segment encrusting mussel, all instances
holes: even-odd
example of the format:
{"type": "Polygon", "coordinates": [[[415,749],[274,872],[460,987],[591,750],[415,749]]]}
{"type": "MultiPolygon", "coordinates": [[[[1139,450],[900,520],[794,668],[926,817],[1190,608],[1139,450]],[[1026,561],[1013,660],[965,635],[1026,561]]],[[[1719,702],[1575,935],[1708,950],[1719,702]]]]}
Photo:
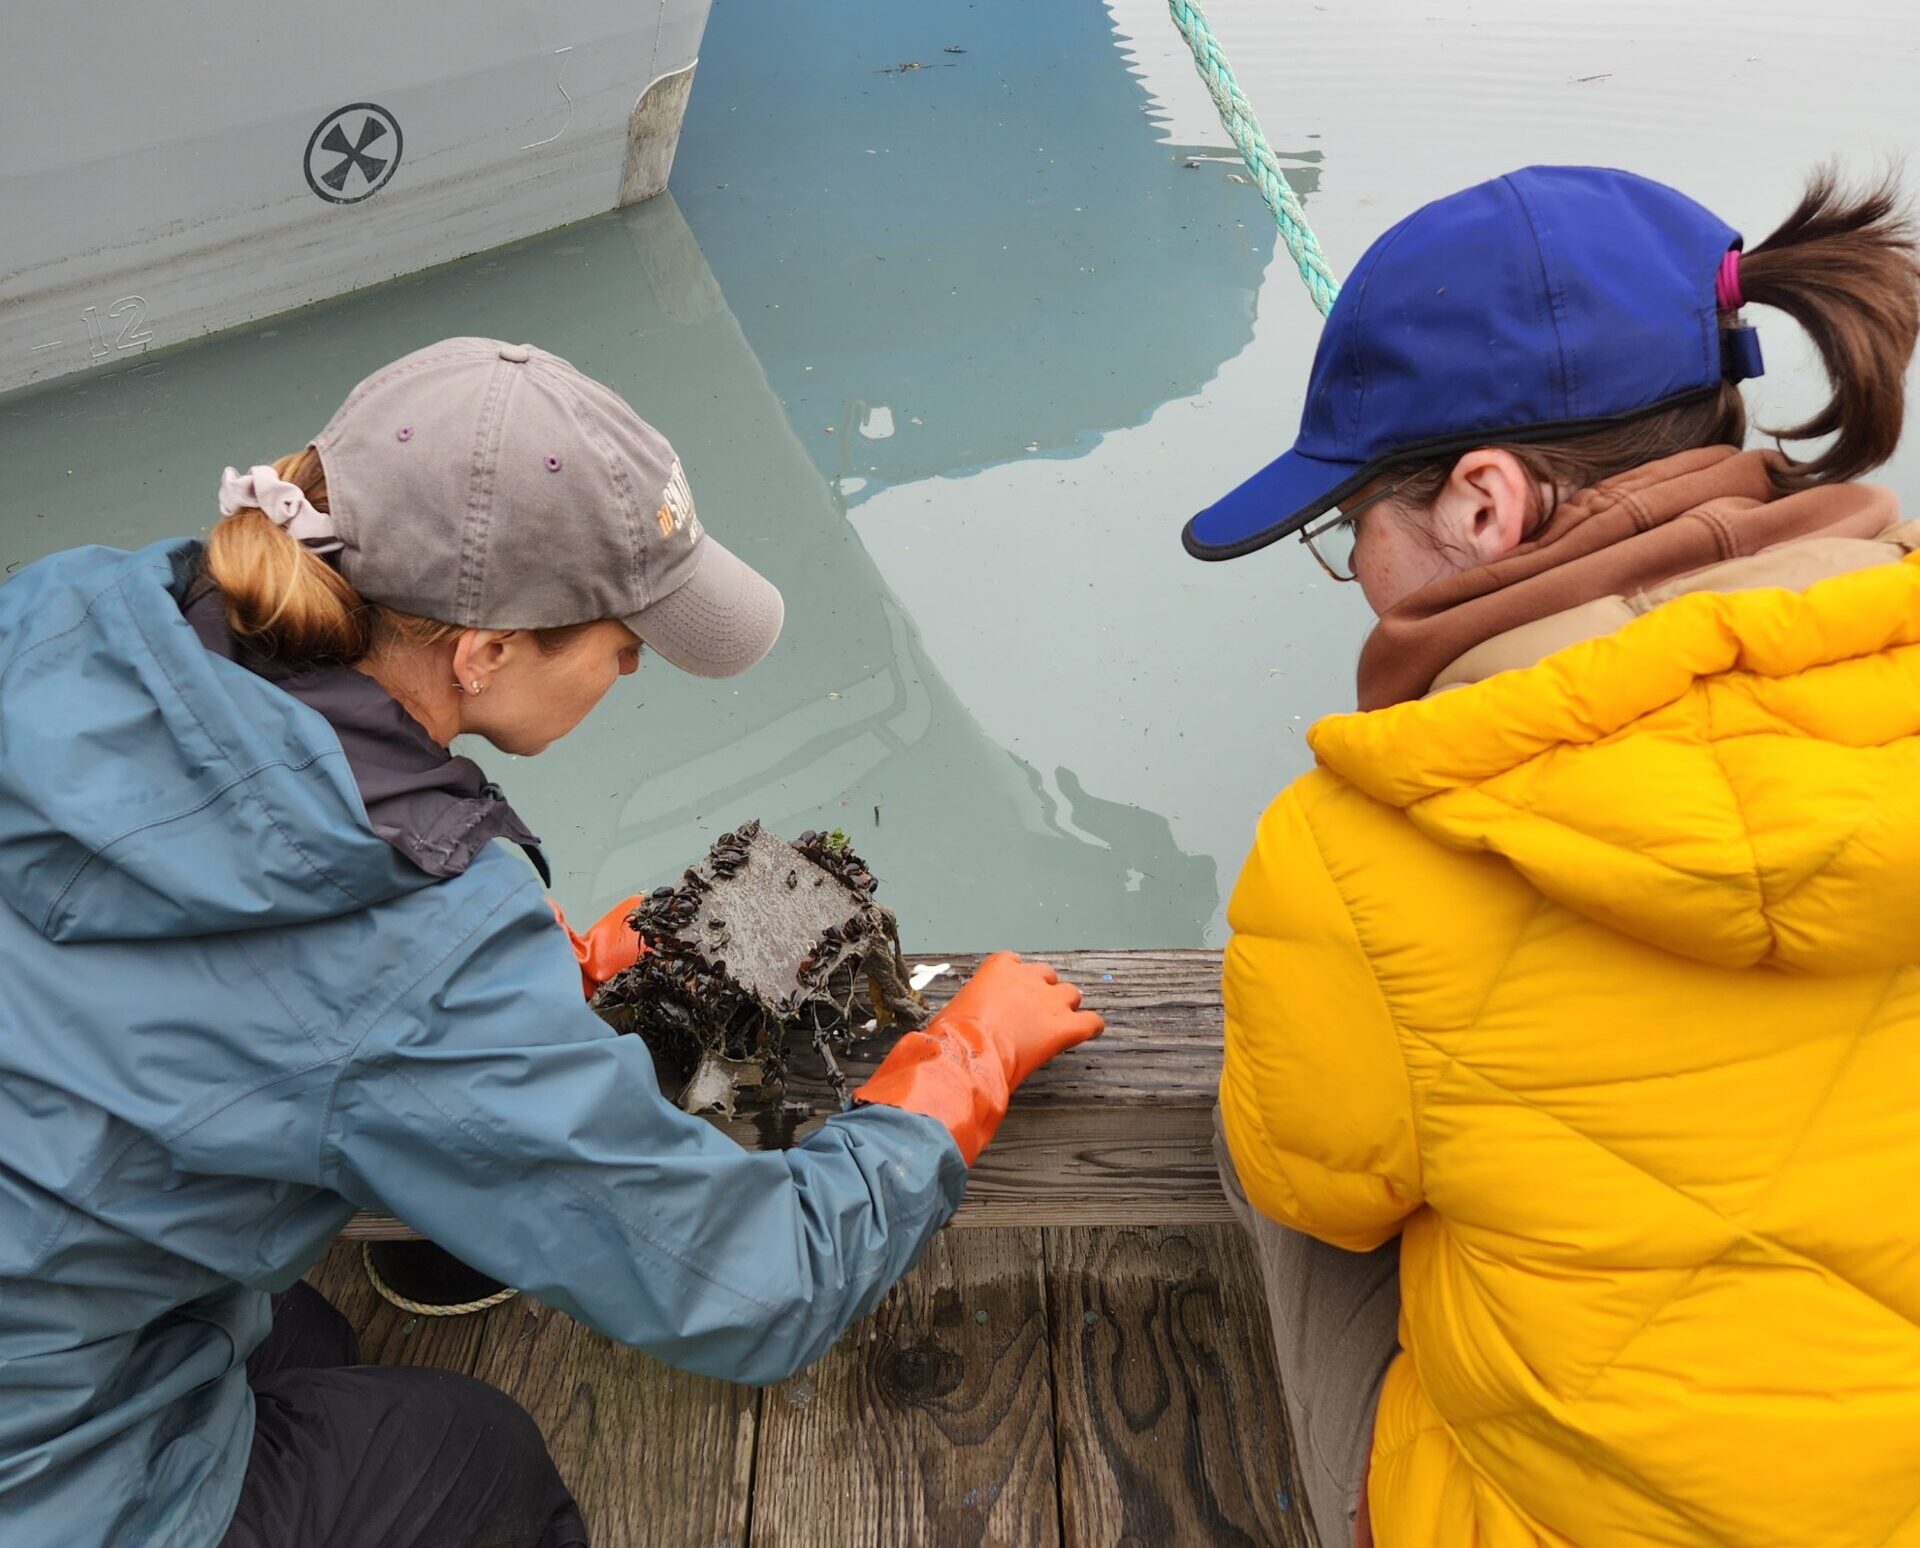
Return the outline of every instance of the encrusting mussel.
{"type": "Polygon", "coordinates": [[[909,984],[894,914],[872,900],[879,884],[842,835],[807,831],[792,845],[751,821],[721,835],[705,858],[686,871],[679,887],[654,887],[628,919],[649,948],[633,966],[602,985],[591,1004],[614,1028],[640,1036],[652,1050],[664,1084],[681,1078],[680,1103],[690,1111],[734,1111],[737,1100],[777,1103],[783,1099],[789,1054],[796,1042],[817,1052],[835,1089],[846,1096],[832,1052],[879,1030],[916,1028],[925,1022],[928,1008],[909,984]]]}

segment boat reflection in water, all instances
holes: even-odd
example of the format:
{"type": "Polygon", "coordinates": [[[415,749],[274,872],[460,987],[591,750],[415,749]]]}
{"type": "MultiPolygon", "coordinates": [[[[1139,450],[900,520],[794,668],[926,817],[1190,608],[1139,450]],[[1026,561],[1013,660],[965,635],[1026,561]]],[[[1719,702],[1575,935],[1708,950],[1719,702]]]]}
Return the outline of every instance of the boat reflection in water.
{"type": "Polygon", "coordinates": [[[555,851],[566,866],[586,868],[594,901],[668,878],[723,830],[752,815],[787,834],[811,827],[845,829],[880,876],[912,946],[939,949],[1193,942],[1217,902],[1213,861],[1180,853],[1163,817],[1086,795],[1069,772],[1055,777],[1071,806],[1050,795],[1039,772],[990,741],[944,681],[781,407],[677,208],[666,198],[574,236],[594,268],[619,260],[615,237],[626,239],[643,282],[625,291],[621,337],[569,337],[564,315],[541,332],[590,371],[611,381],[667,432],[687,464],[708,523],[782,589],[789,601],[787,631],[770,658],[733,684],[698,684],[655,662],[637,680],[644,709],[608,708],[569,740],[565,762],[543,759],[537,793],[522,805],[537,826],[571,828],[555,851]]]}
{"type": "MultiPolygon", "coordinates": [[[[548,843],[561,902],[580,913],[674,877],[721,832],[752,816],[781,832],[842,827],[874,867],[914,949],[1197,945],[1220,900],[1213,856],[1185,853],[1151,801],[1112,799],[1114,762],[1084,789],[1071,752],[1034,767],[982,729],[998,687],[960,699],[948,679],[972,651],[954,618],[975,618],[980,641],[1017,631],[1029,680],[1065,701],[1079,685],[1048,679],[1070,622],[1048,605],[1009,609],[993,587],[940,600],[945,660],[936,660],[848,514],[864,489],[965,488],[952,474],[1049,453],[1068,459],[1202,384],[1245,344],[1273,233],[1213,159],[1198,174],[1162,135],[1100,9],[1041,7],[1020,30],[1034,58],[996,62],[982,39],[950,69],[879,75],[867,55],[915,53],[883,27],[845,67],[850,97],[875,92],[894,131],[869,157],[852,142],[879,125],[851,110],[816,114],[821,139],[774,144],[723,122],[755,111],[755,81],[736,72],[755,18],[777,48],[785,11],[760,4],[709,36],[675,179],[705,214],[691,227],[672,195],[101,376],[0,400],[1,568],[83,540],[131,545],[207,526],[219,468],[297,449],[362,375],[392,357],[448,334],[482,333],[541,344],[611,384],[675,442],[706,523],[787,595],[788,629],[769,659],[737,681],[710,684],[650,662],[554,753],[526,762],[472,749],[548,843]],[[849,196],[870,211],[866,223],[778,221],[842,153],[858,157],[849,196]],[[733,168],[753,151],[764,185],[731,206],[733,168]],[[889,199],[908,201],[916,160],[930,177],[910,218],[889,219],[889,199]],[[917,117],[877,94],[923,89],[917,117]]],[[[1003,517],[1044,526],[1053,513],[1039,502],[1003,517]]],[[[1175,558],[1171,526],[1140,538],[1175,558]]],[[[1100,575],[1097,561],[1071,581],[1084,598],[1100,575]]]]}
{"type": "MultiPolygon", "coordinates": [[[[1037,6],[1022,0],[984,0],[935,21],[924,8],[874,3],[799,8],[780,0],[732,0],[706,41],[701,92],[691,104],[674,191],[808,455],[856,507],[889,486],[968,473],[1023,456],[1084,454],[1110,432],[1139,424],[1168,399],[1192,394],[1247,344],[1275,229],[1230,147],[1171,140],[1161,99],[1171,86],[1204,98],[1161,0],[1037,6]],[[1121,19],[1178,52],[1171,60],[1115,30],[1121,19]]],[[[1307,152],[1288,173],[1303,194],[1317,188],[1319,152],[1307,152]]]]}

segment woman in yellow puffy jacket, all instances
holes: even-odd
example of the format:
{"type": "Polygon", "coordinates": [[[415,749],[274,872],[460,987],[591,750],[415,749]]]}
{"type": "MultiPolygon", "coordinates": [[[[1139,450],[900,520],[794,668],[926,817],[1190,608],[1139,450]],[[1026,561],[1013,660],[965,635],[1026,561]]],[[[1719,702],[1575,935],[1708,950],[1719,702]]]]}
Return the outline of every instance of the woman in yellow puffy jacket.
{"type": "Polygon", "coordinates": [[[1891,185],[1851,194],[1821,175],[1779,230],[1744,254],[1739,234],[1675,190],[1616,171],[1532,167],[1430,204],[1387,232],[1362,259],[1327,321],[1295,448],[1187,526],[1190,552],[1227,559],[1298,532],[1336,579],[1357,579],[1380,620],[1359,661],[1359,710],[1313,728],[1317,764],[1266,812],[1231,904],[1221,1161],[1265,1273],[1306,1498],[1325,1546],[1897,1545],[1920,1542],[1920,555],[1889,491],[1851,482],[1894,452],[1920,309],[1913,231],[1891,185]],[[1806,327],[1831,378],[1831,400],[1784,439],[1826,438],[1803,459],[1749,449],[1739,382],[1762,368],[1744,304],[1775,307],[1806,327]]]}

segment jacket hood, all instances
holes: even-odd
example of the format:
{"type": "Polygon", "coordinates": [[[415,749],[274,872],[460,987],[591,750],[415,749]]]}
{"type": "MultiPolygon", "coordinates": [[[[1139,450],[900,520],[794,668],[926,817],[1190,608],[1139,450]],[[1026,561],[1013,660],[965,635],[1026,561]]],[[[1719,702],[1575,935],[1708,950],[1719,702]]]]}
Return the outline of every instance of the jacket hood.
{"type": "Polygon", "coordinates": [[[1501,855],[1546,896],[1618,931],[1679,955],[1734,969],[1760,964],[1827,976],[1920,962],[1920,555],[1820,581],[1804,591],[1765,589],[1683,595],[1610,634],[1562,649],[1540,663],[1393,708],[1323,720],[1309,736],[1320,763],[1453,848],[1501,855]]]}
{"type": "Polygon", "coordinates": [[[97,547],[72,550],[36,563],[0,586],[0,898],[53,941],[171,937],[296,924],[356,911],[433,882],[373,831],[338,737],[322,716],[243,667],[206,650],[181,611],[199,550],[194,542],[177,540],[130,553],[97,547]]]}

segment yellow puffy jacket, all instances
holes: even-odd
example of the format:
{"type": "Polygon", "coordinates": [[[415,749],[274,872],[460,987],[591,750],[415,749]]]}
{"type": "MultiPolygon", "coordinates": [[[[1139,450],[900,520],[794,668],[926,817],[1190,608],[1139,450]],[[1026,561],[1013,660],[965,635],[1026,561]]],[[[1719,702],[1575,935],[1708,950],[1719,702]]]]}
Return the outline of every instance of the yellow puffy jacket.
{"type": "Polygon", "coordinates": [[[1270,807],[1231,904],[1223,1115],[1230,1150],[1253,1205],[1283,1223],[1357,1251],[1402,1232],[1402,1352],[1386,1378],[1369,1488],[1381,1548],[1751,1544],[1874,1548],[1920,1542],[1920,555],[1791,589],[1691,593],[1529,666],[1394,708],[1322,721],[1310,738],[1320,764],[1270,807]]]}

